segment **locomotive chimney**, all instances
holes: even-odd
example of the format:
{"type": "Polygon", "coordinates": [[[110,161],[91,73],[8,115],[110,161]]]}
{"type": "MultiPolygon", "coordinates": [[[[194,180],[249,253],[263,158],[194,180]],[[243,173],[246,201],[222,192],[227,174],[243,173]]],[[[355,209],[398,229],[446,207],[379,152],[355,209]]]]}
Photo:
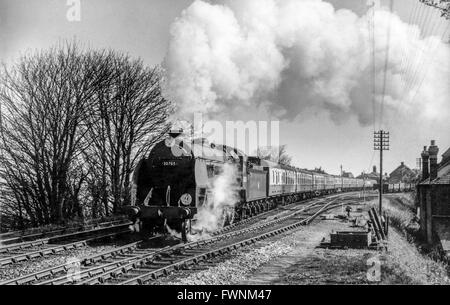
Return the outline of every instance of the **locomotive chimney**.
{"type": "Polygon", "coordinates": [[[373,166],[373,173],[376,173],[377,171],[377,167],[375,166],[373,166]]]}
{"type": "Polygon", "coordinates": [[[437,178],[438,165],[437,158],[439,150],[437,146],[435,144],[435,140],[431,140],[431,145],[428,150],[430,161],[430,180],[433,180],[437,178]]]}
{"type": "Polygon", "coordinates": [[[422,181],[427,179],[429,176],[429,154],[427,150],[427,146],[424,146],[424,149],[421,154],[422,160],[422,181]]]}

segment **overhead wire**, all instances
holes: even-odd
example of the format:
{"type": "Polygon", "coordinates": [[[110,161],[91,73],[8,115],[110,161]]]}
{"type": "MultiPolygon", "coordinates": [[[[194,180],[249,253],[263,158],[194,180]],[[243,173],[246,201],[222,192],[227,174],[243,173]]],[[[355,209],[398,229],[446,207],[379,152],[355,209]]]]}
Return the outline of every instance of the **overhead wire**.
{"type": "MultiPolygon", "coordinates": [[[[387,81],[387,74],[389,58],[390,47],[391,33],[391,29],[392,15],[389,15],[386,37],[387,41],[386,42],[385,54],[383,72],[383,76],[382,91],[380,108],[379,127],[380,125],[380,130],[383,125],[383,115],[386,89],[387,81]]],[[[394,0],[389,0],[389,10],[392,14],[393,8],[394,0]]]]}
{"type": "MultiPolygon", "coordinates": [[[[426,62],[427,56],[432,46],[432,40],[429,39],[425,47],[421,49],[418,58],[416,57],[415,65],[412,65],[411,70],[409,71],[412,75],[411,79],[405,91],[407,92],[413,89],[417,84],[419,80],[418,78],[418,74],[421,69],[426,62]]],[[[436,30],[436,25],[440,23],[437,15],[432,26],[431,27],[431,22],[426,24],[424,24],[424,28],[423,32],[424,38],[430,35],[436,30]],[[429,28],[425,25],[430,24],[429,28]]]]}
{"type": "MultiPolygon", "coordinates": [[[[371,92],[372,114],[372,124],[373,132],[375,132],[376,124],[376,52],[375,29],[375,14],[376,6],[374,2],[372,6],[369,10],[368,17],[369,39],[370,51],[371,51],[369,55],[371,63],[371,92]]],[[[372,152],[372,156],[370,160],[367,173],[369,173],[373,163],[375,155],[374,149],[372,152]]]]}
{"type": "Polygon", "coordinates": [[[372,63],[371,70],[371,80],[372,84],[371,89],[372,115],[373,131],[375,131],[376,121],[376,99],[375,101],[376,88],[375,83],[376,85],[376,64],[375,62],[376,58],[375,47],[376,49],[375,40],[375,6],[374,4],[371,10],[371,18],[369,21],[369,37],[370,41],[369,42],[371,49],[371,65],[372,63]]]}
{"type": "MultiPolygon", "coordinates": [[[[426,5],[421,2],[422,1],[416,0],[419,4],[418,15],[417,13],[416,17],[411,21],[418,26],[420,32],[423,27],[425,13],[424,13],[426,5]],[[418,18],[417,19],[417,20],[414,19],[418,18]]],[[[406,67],[405,72],[404,71],[405,76],[409,75],[414,63],[417,58],[416,56],[409,56],[409,57],[406,63],[406,67]]]]}
{"type": "MultiPolygon", "coordinates": [[[[416,87],[416,89],[414,93],[411,98],[410,98],[408,103],[410,103],[414,101],[418,94],[424,81],[426,78],[427,77],[430,66],[431,60],[430,60],[427,65],[424,72],[421,75],[421,77],[416,87]]],[[[441,36],[441,39],[436,41],[434,48],[430,51],[430,55],[435,52],[440,43],[443,41],[441,36]]],[[[450,24],[449,24],[444,32],[444,33],[443,37],[448,30],[450,26],[450,24]]]]}
{"type": "MultiPolygon", "coordinates": [[[[427,73],[430,66],[431,57],[442,41],[442,38],[433,40],[429,38],[427,44],[421,51],[414,70],[410,72],[413,74],[406,90],[404,91],[408,92],[411,91],[411,94],[414,90],[417,92],[409,96],[413,96],[409,101],[411,102],[415,97],[421,86],[422,85],[427,73]]],[[[439,30],[441,26],[446,24],[441,22],[440,13],[438,10],[435,10],[434,19],[433,25],[431,26],[430,31],[424,30],[424,37],[427,37],[431,35],[436,36],[436,33],[440,32],[439,30]]],[[[430,6],[429,9],[434,10],[430,6]]]]}
{"type": "MultiPolygon", "coordinates": [[[[418,10],[419,4],[420,2],[418,1],[414,1],[415,5],[411,7],[411,8],[407,23],[410,24],[415,17],[418,10]]],[[[399,69],[401,72],[406,67],[407,59],[409,59],[408,55],[407,48],[405,48],[403,53],[402,56],[399,69]]],[[[410,27],[408,28],[409,32],[408,35],[412,35],[412,28],[410,27]]]]}

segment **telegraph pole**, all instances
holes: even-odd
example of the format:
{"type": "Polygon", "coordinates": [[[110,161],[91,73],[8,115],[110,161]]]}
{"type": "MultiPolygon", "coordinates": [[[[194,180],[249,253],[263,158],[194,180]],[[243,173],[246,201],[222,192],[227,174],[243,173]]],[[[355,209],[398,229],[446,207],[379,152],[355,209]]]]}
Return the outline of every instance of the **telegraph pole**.
{"type": "Polygon", "coordinates": [[[382,205],[383,183],[383,151],[385,150],[389,150],[389,132],[388,132],[381,130],[379,131],[375,131],[374,134],[374,150],[379,150],[380,152],[380,171],[379,192],[379,214],[382,215],[382,205]]]}

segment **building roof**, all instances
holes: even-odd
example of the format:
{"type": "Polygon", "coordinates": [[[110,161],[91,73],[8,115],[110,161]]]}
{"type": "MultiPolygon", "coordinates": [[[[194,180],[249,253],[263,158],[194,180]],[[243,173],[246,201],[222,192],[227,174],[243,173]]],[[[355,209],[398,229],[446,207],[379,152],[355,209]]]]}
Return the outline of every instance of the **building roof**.
{"type": "Polygon", "coordinates": [[[450,158],[450,146],[445,153],[444,151],[444,155],[443,153],[442,156],[443,160],[445,160],[449,158],[450,158]]]}
{"type": "Polygon", "coordinates": [[[430,182],[430,178],[425,179],[424,181],[420,182],[420,185],[449,185],[450,183],[450,148],[446,150],[442,156],[442,160],[439,165],[438,172],[438,177],[431,181],[430,182]]]}
{"type": "Polygon", "coordinates": [[[431,184],[445,185],[450,184],[450,173],[447,173],[447,174],[437,178],[432,181],[431,184]]]}
{"type": "Polygon", "coordinates": [[[450,164],[450,148],[442,155],[442,159],[439,165],[439,169],[444,168],[445,166],[450,164]]]}
{"type": "Polygon", "coordinates": [[[396,183],[405,182],[409,183],[410,182],[417,177],[417,173],[404,164],[404,162],[400,162],[402,163],[393,171],[391,173],[389,177],[389,182],[392,183],[396,183]]]}
{"type": "Polygon", "coordinates": [[[428,178],[424,180],[419,183],[421,185],[430,185],[430,178],[428,178]]]}
{"type": "Polygon", "coordinates": [[[424,181],[420,182],[420,185],[449,185],[450,183],[450,173],[448,173],[431,181],[430,182],[430,178],[425,179],[424,181]]]}
{"type": "Polygon", "coordinates": [[[363,172],[355,178],[365,179],[369,179],[378,180],[379,178],[379,173],[377,173],[375,168],[373,169],[375,170],[369,173],[365,173],[363,172]]]}

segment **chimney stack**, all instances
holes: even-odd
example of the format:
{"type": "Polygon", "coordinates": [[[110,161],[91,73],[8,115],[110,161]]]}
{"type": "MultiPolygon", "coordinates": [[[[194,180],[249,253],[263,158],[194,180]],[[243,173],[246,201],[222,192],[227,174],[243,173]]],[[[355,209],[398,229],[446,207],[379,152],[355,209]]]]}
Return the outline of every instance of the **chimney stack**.
{"type": "Polygon", "coordinates": [[[430,180],[433,180],[437,178],[438,166],[437,158],[439,150],[439,149],[435,144],[435,140],[431,140],[431,145],[428,150],[430,162],[430,170],[429,177],[430,175],[430,180]]]}
{"type": "Polygon", "coordinates": [[[427,150],[427,146],[424,146],[424,149],[421,154],[422,160],[422,181],[427,179],[428,177],[429,179],[429,154],[427,150]]]}
{"type": "Polygon", "coordinates": [[[402,160],[401,165],[402,166],[404,166],[404,162],[402,160]]]}

